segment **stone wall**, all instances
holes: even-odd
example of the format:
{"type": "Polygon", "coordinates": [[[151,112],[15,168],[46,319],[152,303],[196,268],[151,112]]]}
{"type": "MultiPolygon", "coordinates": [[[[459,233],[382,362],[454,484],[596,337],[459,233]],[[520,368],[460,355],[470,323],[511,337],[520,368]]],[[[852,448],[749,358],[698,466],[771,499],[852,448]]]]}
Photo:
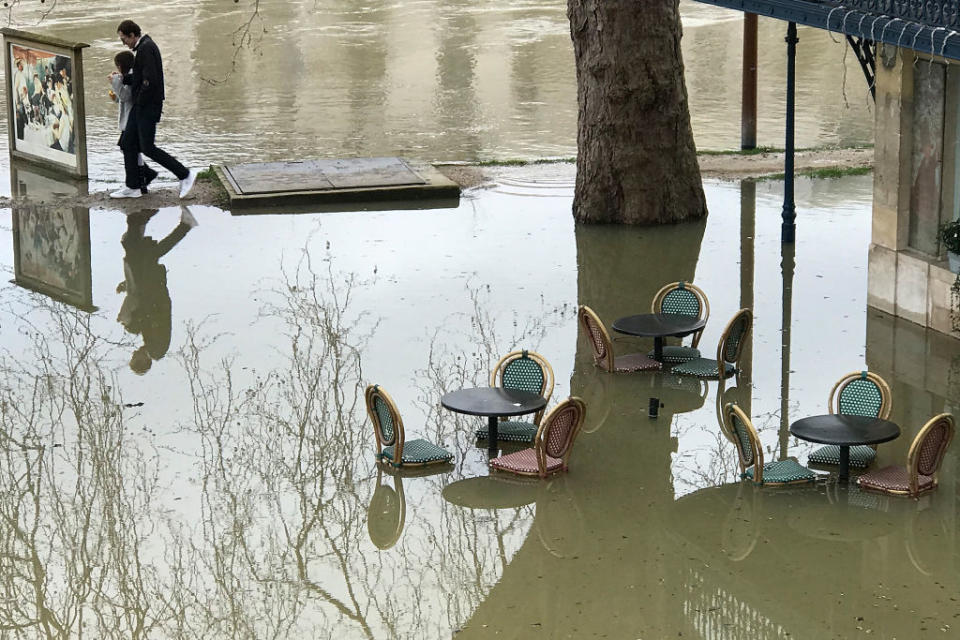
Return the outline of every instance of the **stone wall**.
{"type": "Polygon", "coordinates": [[[869,253],[868,305],[885,312],[960,339],[960,332],[954,331],[950,310],[952,285],[958,276],[949,271],[944,255],[937,255],[936,229],[940,221],[952,218],[957,208],[957,136],[958,104],[957,95],[960,91],[960,68],[918,58],[912,51],[881,44],[877,60],[876,89],[876,123],[872,241],[869,253]]]}

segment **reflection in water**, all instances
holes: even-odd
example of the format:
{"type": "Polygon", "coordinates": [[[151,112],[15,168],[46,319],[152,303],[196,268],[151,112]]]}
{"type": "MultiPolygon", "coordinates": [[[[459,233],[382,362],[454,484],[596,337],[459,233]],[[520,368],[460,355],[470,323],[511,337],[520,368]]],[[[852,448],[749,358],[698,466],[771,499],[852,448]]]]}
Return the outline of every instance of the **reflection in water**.
{"type": "MultiPolygon", "coordinates": [[[[594,231],[569,226],[569,199],[517,197],[501,191],[478,191],[459,212],[370,212],[324,217],[321,236],[314,217],[203,218],[222,243],[183,242],[160,263],[204,264],[205,279],[171,279],[175,331],[187,324],[185,344],[175,332],[163,376],[134,377],[126,365],[134,340],[115,320],[122,296],[107,296],[104,313],[86,313],[7,284],[0,297],[0,635],[6,637],[203,638],[239,637],[458,638],[526,635],[636,637],[853,637],[859,626],[880,637],[949,636],[957,589],[956,446],[948,455],[939,491],[918,501],[886,499],[824,484],[799,493],[758,490],[737,480],[736,454],[714,417],[718,403],[751,401],[765,451],[774,459],[780,442],[781,288],[778,185],[758,182],[752,232],[735,183],[707,184],[713,213],[704,230],[594,231]],[[595,291],[611,317],[647,308],[656,287],[684,276],[705,288],[718,321],[704,338],[710,343],[748,294],[736,282],[754,283],[758,308],[751,381],[672,380],[667,374],[608,376],[575,351],[575,259],[586,265],[578,286],[583,297],[595,291]],[[494,484],[472,434],[482,422],[438,407],[443,390],[487,382],[490,367],[503,353],[525,345],[547,356],[558,374],[556,396],[581,395],[591,407],[569,474],[530,486],[494,484]],[[456,452],[456,468],[443,476],[379,478],[361,391],[370,380],[384,381],[396,393],[412,429],[456,452]],[[755,272],[732,247],[747,247],[755,234],[755,272]],[[657,420],[646,417],[655,384],[664,406],[657,420]],[[399,228],[422,230],[419,243],[401,242],[399,228]],[[490,263],[497,240],[515,242],[490,263]]],[[[852,239],[869,238],[869,177],[797,182],[810,233],[798,237],[794,287],[790,396],[792,417],[822,411],[828,384],[862,354],[865,319],[868,365],[893,383],[896,422],[913,427],[956,402],[957,343],[864,309],[866,256],[843,261],[852,239]],[[823,303],[838,281],[851,293],[835,307],[823,303]]],[[[105,290],[116,285],[124,218],[91,215],[94,285],[105,290]]],[[[904,460],[912,433],[879,448],[880,465],[904,460]]],[[[145,229],[171,229],[174,215],[163,209],[145,229]]],[[[10,243],[3,243],[3,269],[13,271],[10,243]]],[[[800,462],[813,446],[792,441],[800,462]]]]}
{"type": "Polygon", "coordinates": [[[160,620],[169,618],[175,602],[158,570],[159,557],[147,540],[161,541],[163,525],[153,504],[157,485],[155,450],[147,439],[133,434],[133,416],[123,408],[114,377],[105,365],[111,347],[91,333],[88,314],[60,305],[34,307],[33,318],[46,320],[53,331],[33,334],[29,358],[0,357],[0,558],[0,586],[5,604],[0,609],[0,626],[8,638],[95,636],[107,638],[142,638],[153,633],[160,620]]]}
{"type": "Polygon", "coordinates": [[[151,368],[152,362],[165,356],[169,348],[171,336],[171,302],[167,284],[167,268],[158,261],[168,253],[185,237],[192,227],[193,216],[187,212],[176,227],[159,241],[145,234],[146,225],[159,210],[151,209],[127,215],[127,228],[121,239],[125,254],[123,260],[124,280],[117,285],[116,292],[125,294],[117,319],[129,333],[141,336],[143,343],[132,355],[129,363],[131,370],[141,376],[151,368]]]}

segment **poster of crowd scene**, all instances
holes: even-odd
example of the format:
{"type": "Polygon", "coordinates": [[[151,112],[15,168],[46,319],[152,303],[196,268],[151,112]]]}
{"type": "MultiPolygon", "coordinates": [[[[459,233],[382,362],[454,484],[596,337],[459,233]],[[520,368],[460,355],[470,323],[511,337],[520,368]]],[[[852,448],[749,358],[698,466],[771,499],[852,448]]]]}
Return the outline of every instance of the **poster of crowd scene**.
{"type": "Polygon", "coordinates": [[[79,52],[76,48],[59,51],[60,47],[13,40],[8,34],[9,30],[4,30],[8,71],[7,95],[9,99],[11,152],[33,160],[40,160],[77,174],[85,175],[86,167],[82,95],[79,79],[79,52]]]}
{"type": "Polygon", "coordinates": [[[40,204],[23,204],[12,207],[15,269],[15,281],[17,285],[40,293],[84,310],[93,310],[89,212],[87,208],[66,206],[50,207],[40,204]]]}

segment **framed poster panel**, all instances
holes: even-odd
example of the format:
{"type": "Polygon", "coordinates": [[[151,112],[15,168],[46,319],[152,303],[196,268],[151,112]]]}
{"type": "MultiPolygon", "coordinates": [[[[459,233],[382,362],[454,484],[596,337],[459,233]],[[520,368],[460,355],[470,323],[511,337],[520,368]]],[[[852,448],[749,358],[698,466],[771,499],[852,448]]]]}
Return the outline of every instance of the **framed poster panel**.
{"type": "Polygon", "coordinates": [[[89,45],[82,43],[73,43],[50,37],[4,28],[3,39],[8,119],[8,135],[11,157],[30,161],[79,178],[87,177],[87,164],[82,59],[82,49],[89,45]]]}
{"type": "Polygon", "coordinates": [[[87,311],[96,311],[93,303],[89,208],[82,207],[58,206],[51,207],[39,204],[26,204],[12,206],[12,225],[13,229],[15,284],[87,311]]]}

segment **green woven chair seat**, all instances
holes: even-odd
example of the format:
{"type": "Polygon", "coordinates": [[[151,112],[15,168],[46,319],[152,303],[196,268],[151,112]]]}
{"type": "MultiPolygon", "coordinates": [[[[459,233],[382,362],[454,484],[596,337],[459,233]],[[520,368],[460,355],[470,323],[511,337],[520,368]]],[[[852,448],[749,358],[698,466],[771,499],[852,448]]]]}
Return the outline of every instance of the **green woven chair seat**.
{"type": "MultiPolygon", "coordinates": [[[[816,474],[794,460],[788,459],[787,460],[777,461],[766,463],[763,467],[763,484],[782,484],[806,481],[813,482],[816,478],[816,474]]],[[[754,468],[751,467],[741,476],[752,481],[754,476],[754,468]]]]}
{"type": "MultiPolygon", "coordinates": [[[[687,375],[705,378],[713,378],[717,377],[718,369],[718,364],[716,360],[704,358],[698,358],[690,361],[678,364],[671,369],[671,372],[680,375],[687,375]]],[[[725,377],[733,375],[736,371],[735,367],[729,363],[724,363],[725,377]]]]}
{"type": "Polygon", "coordinates": [[[395,466],[408,465],[419,465],[451,461],[453,455],[444,449],[423,439],[417,439],[404,443],[402,459],[399,464],[394,459],[394,445],[385,447],[379,456],[395,466]]]}
{"type": "MultiPolygon", "coordinates": [[[[503,421],[498,423],[497,436],[498,441],[524,442],[525,443],[532,442],[538,430],[538,426],[530,422],[520,421],[503,421]]],[[[485,441],[488,437],[488,428],[476,429],[476,439],[485,441]]]]}
{"type": "MultiPolygon", "coordinates": [[[[861,469],[866,468],[876,459],[876,452],[872,447],[865,445],[850,446],[849,455],[849,463],[850,467],[861,469]]],[[[821,447],[809,455],[808,459],[808,463],[822,465],[839,465],[840,459],[840,447],[837,445],[827,445],[821,447]]]]}
{"type": "MultiPolygon", "coordinates": [[[[683,363],[700,358],[701,354],[697,348],[686,346],[671,345],[662,347],[662,362],[670,364],[676,364],[683,363]]],[[[655,354],[655,350],[651,350],[647,355],[652,359],[655,354]]]]}

